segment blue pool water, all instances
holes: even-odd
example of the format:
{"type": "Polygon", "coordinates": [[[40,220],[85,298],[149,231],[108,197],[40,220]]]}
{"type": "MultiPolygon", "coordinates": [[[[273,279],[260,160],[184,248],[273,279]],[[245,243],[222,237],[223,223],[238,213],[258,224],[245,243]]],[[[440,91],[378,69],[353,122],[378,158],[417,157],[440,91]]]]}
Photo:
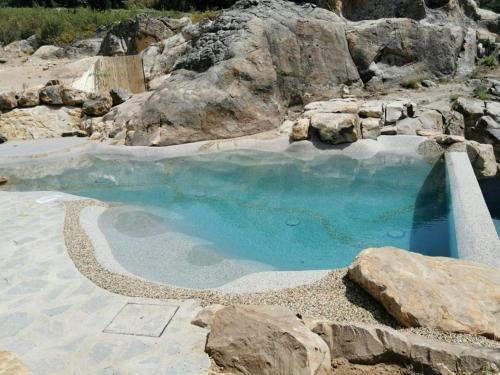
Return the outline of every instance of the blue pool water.
{"type": "Polygon", "coordinates": [[[80,162],[79,167],[59,174],[31,180],[10,178],[16,190],[57,190],[116,203],[99,218],[99,225],[109,243],[115,258],[128,271],[146,278],[179,286],[196,288],[217,287],[250,273],[271,270],[308,270],[338,268],[348,266],[360,250],[367,247],[394,246],[431,255],[450,256],[449,211],[443,161],[431,164],[417,157],[381,154],[366,160],[356,160],[343,156],[320,155],[306,161],[284,154],[246,151],[152,161],[108,161],[90,157],[80,162]]]}

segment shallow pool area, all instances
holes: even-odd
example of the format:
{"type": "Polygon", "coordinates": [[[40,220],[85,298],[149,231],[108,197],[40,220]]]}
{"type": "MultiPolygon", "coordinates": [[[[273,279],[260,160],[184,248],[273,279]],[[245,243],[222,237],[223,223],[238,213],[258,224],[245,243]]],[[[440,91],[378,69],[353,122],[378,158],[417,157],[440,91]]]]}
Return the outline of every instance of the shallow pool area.
{"type": "Polygon", "coordinates": [[[181,287],[202,289],[219,287],[255,272],[321,270],[344,267],[350,264],[358,252],[367,247],[393,246],[430,255],[450,256],[449,204],[443,160],[429,162],[417,156],[383,153],[361,160],[342,155],[321,154],[305,157],[291,153],[278,153],[258,151],[232,151],[151,161],[143,161],[124,159],[104,159],[82,155],[73,168],[63,168],[47,173],[36,173],[38,167],[33,166],[31,178],[18,177],[9,169],[0,170],[2,175],[9,175],[10,184],[3,188],[20,191],[47,190],[61,191],[104,201],[112,205],[98,218],[98,224],[108,243],[114,258],[128,272],[146,279],[181,287]]]}

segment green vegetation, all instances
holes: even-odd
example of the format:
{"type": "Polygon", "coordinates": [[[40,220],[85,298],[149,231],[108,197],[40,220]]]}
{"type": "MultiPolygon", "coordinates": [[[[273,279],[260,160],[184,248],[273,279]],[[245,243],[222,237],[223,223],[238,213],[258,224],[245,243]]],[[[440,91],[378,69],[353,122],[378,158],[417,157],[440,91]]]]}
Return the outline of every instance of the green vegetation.
{"type": "Polygon", "coordinates": [[[490,100],[490,95],[489,95],[487,87],[481,85],[477,87],[476,87],[473,92],[474,97],[475,97],[483,101],[490,100]]]}
{"type": "Polygon", "coordinates": [[[405,79],[400,82],[400,86],[406,89],[417,89],[421,86],[420,85],[421,80],[413,78],[409,78],[411,79],[405,79]]]}
{"type": "MultiPolygon", "coordinates": [[[[130,18],[146,11],[137,9],[129,9],[102,11],[95,11],[88,8],[66,9],[55,9],[37,7],[33,8],[0,8],[0,44],[7,44],[16,40],[25,39],[35,33],[45,44],[65,45],[70,43],[74,40],[91,37],[100,26],[108,26],[115,22],[130,18]]],[[[145,13],[154,15],[163,15],[175,18],[181,17],[187,14],[177,11],[163,11],[149,10],[145,13]]],[[[199,18],[202,14],[194,13],[192,18],[199,18]]]]}
{"type": "Polygon", "coordinates": [[[455,102],[457,101],[460,96],[461,95],[456,94],[452,94],[451,96],[450,94],[450,102],[454,103],[455,102]]]}
{"type": "Polygon", "coordinates": [[[480,6],[481,7],[483,8],[492,10],[496,12],[496,13],[500,13],[500,0],[476,0],[480,6]]]}
{"type": "Polygon", "coordinates": [[[480,58],[479,64],[485,66],[492,67],[497,65],[497,60],[495,56],[493,55],[488,55],[490,56],[486,56],[481,59],[480,58]]]}

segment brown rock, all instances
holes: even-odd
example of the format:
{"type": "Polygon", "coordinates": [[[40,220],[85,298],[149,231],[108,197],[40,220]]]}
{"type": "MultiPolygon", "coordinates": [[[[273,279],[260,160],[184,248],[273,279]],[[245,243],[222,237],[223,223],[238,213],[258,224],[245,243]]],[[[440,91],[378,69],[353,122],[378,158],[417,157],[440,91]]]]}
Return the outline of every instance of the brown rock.
{"type": "Polygon", "coordinates": [[[8,179],[5,177],[0,176],[0,186],[4,185],[8,183],[8,179]]]}
{"type": "MultiPolygon", "coordinates": [[[[500,354],[497,350],[450,344],[416,335],[401,333],[388,327],[320,321],[312,327],[312,331],[319,335],[327,344],[330,349],[331,356],[334,363],[339,359],[343,359],[352,363],[375,366],[392,362],[399,364],[401,370],[415,368],[425,373],[438,374],[478,374],[487,367],[493,368],[500,365],[500,354]]],[[[367,374],[375,373],[376,367],[365,368],[367,374]]]]}
{"type": "Polygon", "coordinates": [[[369,118],[362,118],[361,121],[361,126],[362,138],[365,139],[377,139],[381,134],[381,119],[379,118],[367,117],[369,118]]]}
{"type": "Polygon", "coordinates": [[[62,86],[58,85],[48,85],[41,90],[39,96],[40,102],[44,104],[56,106],[64,105],[61,95],[62,86]]]}
{"type": "Polygon", "coordinates": [[[0,110],[10,110],[16,108],[18,104],[16,94],[13,92],[9,92],[5,93],[0,93],[0,110]]]}
{"type": "Polygon", "coordinates": [[[24,91],[19,95],[18,104],[19,107],[23,108],[34,107],[40,104],[39,96],[40,90],[40,88],[32,88],[24,91]]]}
{"type": "Polygon", "coordinates": [[[492,145],[488,144],[481,144],[477,142],[473,141],[466,141],[466,150],[472,165],[475,172],[478,177],[494,177],[497,173],[497,168],[494,150],[492,145]]]}
{"type": "Polygon", "coordinates": [[[0,374],[5,375],[32,375],[31,371],[17,358],[15,354],[7,351],[0,351],[0,374]]]}
{"type": "Polygon", "coordinates": [[[311,120],[311,127],[317,130],[321,141],[333,144],[350,143],[355,142],[359,137],[359,118],[357,114],[347,113],[317,113],[312,115],[311,120]]]}
{"type": "Polygon", "coordinates": [[[230,306],[217,311],[213,317],[206,345],[206,351],[211,357],[217,366],[228,374],[290,375],[324,375],[331,374],[330,354],[327,345],[320,337],[309,330],[297,316],[285,308],[277,306],[230,306]]]}
{"type": "Polygon", "coordinates": [[[63,87],[60,92],[61,98],[65,106],[82,106],[85,101],[87,97],[87,95],[85,92],[75,89],[67,87],[63,87]]]}
{"type": "Polygon", "coordinates": [[[308,118],[301,118],[293,125],[291,138],[295,141],[299,141],[308,139],[309,137],[310,119],[308,118]]]}
{"type": "Polygon", "coordinates": [[[112,97],[108,94],[96,94],[92,95],[91,94],[83,104],[83,112],[90,116],[102,116],[108,113],[112,106],[112,97]]]}
{"type": "Polygon", "coordinates": [[[402,325],[408,327],[430,327],[452,332],[464,332],[498,339],[500,335],[500,271],[495,268],[471,262],[449,258],[437,257],[430,257],[394,248],[369,248],[359,254],[348,272],[349,277],[382,304],[391,315],[402,325]]]}

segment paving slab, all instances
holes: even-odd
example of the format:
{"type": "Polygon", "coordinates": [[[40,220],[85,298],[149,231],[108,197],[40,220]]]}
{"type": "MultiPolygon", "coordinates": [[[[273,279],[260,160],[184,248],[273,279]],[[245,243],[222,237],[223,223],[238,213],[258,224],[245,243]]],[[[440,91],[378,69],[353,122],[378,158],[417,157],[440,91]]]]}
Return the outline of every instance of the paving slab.
{"type": "Polygon", "coordinates": [[[46,192],[20,193],[0,192],[0,348],[15,353],[35,375],[80,374],[137,374],[196,375],[207,374],[210,363],[204,349],[207,331],[189,324],[200,308],[196,300],[155,300],[121,296],[101,289],[80,274],[68,256],[63,237],[64,209],[63,200],[76,198],[62,193],[52,199],[39,199],[55,194],[46,192]],[[107,334],[106,330],[116,330],[107,334]]]}

